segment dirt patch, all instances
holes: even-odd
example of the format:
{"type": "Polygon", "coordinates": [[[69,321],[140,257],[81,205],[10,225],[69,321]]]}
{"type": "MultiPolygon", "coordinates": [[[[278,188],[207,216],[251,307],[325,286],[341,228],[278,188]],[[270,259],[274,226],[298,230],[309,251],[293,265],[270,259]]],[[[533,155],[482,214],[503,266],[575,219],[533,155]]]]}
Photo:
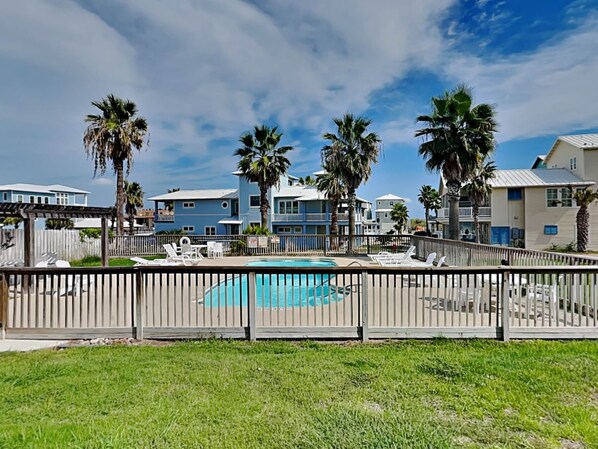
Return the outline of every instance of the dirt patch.
{"type": "Polygon", "coordinates": [[[583,443],[576,441],[565,439],[561,439],[560,442],[560,448],[563,449],[583,449],[586,447],[583,443]]]}
{"type": "Polygon", "coordinates": [[[171,341],[145,339],[143,340],[138,340],[131,338],[114,339],[104,338],[95,338],[97,339],[81,340],[73,340],[59,346],[58,349],[95,346],[155,346],[159,347],[171,345],[175,343],[171,341]]]}

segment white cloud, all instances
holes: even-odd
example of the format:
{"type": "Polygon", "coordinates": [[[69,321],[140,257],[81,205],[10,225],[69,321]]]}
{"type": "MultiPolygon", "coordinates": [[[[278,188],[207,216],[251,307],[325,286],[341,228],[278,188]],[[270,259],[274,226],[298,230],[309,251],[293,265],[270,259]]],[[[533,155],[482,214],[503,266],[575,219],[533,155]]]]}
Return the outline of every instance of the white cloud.
{"type": "Polygon", "coordinates": [[[462,54],[447,61],[446,72],[453,79],[465,82],[475,87],[477,101],[496,103],[500,128],[498,137],[501,141],[568,132],[573,129],[591,128],[598,125],[598,111],[595,106],[598,102],[598,90],[595,85],[598,72],[598,54],[595,49],[598,38],[598,16],[589,17],[582,26],[572,31],[565,32],[546,45],[533,52],[488,60],[462,54]]]}
{"type": "Polygon", "coordinates": [[[93,179],[92,183],[99,186],[113,186],[115,185],[115,181],[116,180],[107,178],[101,177],[93,179]]]}

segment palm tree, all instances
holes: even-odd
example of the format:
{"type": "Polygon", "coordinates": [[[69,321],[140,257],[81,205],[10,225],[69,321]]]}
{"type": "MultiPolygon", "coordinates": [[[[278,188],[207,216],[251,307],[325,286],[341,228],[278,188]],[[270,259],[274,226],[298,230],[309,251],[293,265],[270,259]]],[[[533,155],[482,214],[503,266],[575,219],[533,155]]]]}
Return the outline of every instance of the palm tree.
{"type": "Polygon", "coordinates": [[[476,238],[476,242],[481,243],[480,237],[479,212],[479,208],[486,203],[492,192],[492,187],[489,181],[495,177],[496,165],[491,161],[485,164],[481,163],[476,168],[468,184],[465,185],[464,189],[469,197],[472,204],[472,213],[474,221],[474,226],[476,238]]]}
{"type": "Polygon", "coordinates": [[[71,219],[68,218],[64,219],[46,219],[45,224],[45,230],[50,230],[73,229],[74,223],[71,219]]]}
{"type": "Polygon", "coordinates": [[[345,187],[347,192],[349,215],[349,238],[347,250],[349,254],[353,252],[353,240],[355,232],[355,218],[356,190],[361,184],[369,179],[372,171],[371,164],[377,163],[380,151],[380,139],[376,133],[367,131],[371,121],[364,117],[356,117],[349,113],[340,118],[334,118],[333,120],[337,127],[337,134],[327,133],[322,137],[329,142],[322,150],[323,166],[331,168],[331,171],[337,174],[345,187]]]}
{"type": "Polygon", "coordinates": [[[391,210],[390,214],[392,220],[396,222],[394,226],[398,234],[401,234],[403,229],[408,221],[409,215],[407,206],[403,203],[400,202],[395,204],[391,210]]]}
{"type": "Polygon", "coordinates": [[[291,163],[285,155],[294,148],[290,146],[277,147],[283,134],[278,132],[276,127],[270,128],[266,125],[254,126],[254,133],[245,133],[239,139],[243,146],[235,151],[234,155],[240,157],[238,168],[244,177],[251,182],[257,182],[260,192],[261,227],[268,227],[268,211],[270,207],[267,193],[270,188],[279,184],[280,177],[286,174],[291,163]]]}
{"type": "Polygon", "coordinates": [[[441,206],[441,198],[439,192],[430,185],[423,185],[420,189],[418,196],[418,200],[424,208],[425,212],[425,222],[426,230],[429,234],[429,221],[430,211],[437,211],[441,206]]]}
{"type": "Polygon", "coordinates": [[[85,121],[89,124],[84,134],[83,141],[87,156],[94,159],[94,177],[98,172],[103,175],[106,171],[110,161],[117,177],[116,184],[116,207],[117,233],[122,236],[124,217],[123,213],[124,199],[124,173],[129,174],[133,163],[133,149],[140,151],[144,145],[148,145],[148,126],[145,118],[137,116],[137,107],[133,101],[121,99],[111,94],[104,99],[90,103],[102,112],[98,115],[87,115],[85,121]]]}
{"type": "Polygon", "coordinates": [[[20,225],[23,221],[23,219],[19,217],[7,217],[2,220],[2,224],[5,226],[12,226],[15,228],[13,229],[18,229],[20,225]]]}
{"type": "Polygon", "coordinates": [[[326,173],[318,176],[315,182],[318,191],[323,192],[330,201],[331,209],[331,220],[330,233],[333,237],[338,235],[338,209],[340,201],[345,195],[346,190],[339,176],[326,168],[326,173]]]}
{"type": "MultiPolygon", "coordinates": [[[[168,212],[172,212],[174,207],[174,202],[172,201],[165,201],[164,203],[164,207],[168,212]]],[[[168,189],[168,192],[166,193],[173,193],[181,190],[179,189],[181,188],[175,188],[171,189],[168,189]]]]}
{"type": "Polygon", "coordinates": [[[304,178],[299,176],[298,183],[305,186],[316,185],[317,180],[309,175],[304,178]]]}
{"type": "Polygon", "coordinates": [[[416,131],[415,136],[423,138],[418,153],[426,159],[426,167],[429,171],[442,173],[446,183],[449,202],[449,238],[458,239],[460,230],[458,208],[461,186],[470,179],[480,161],[493,151],[495,146],[494,137],[497,127],[494,107],[483,103],[473,107],[471,90],[465,86],[459,86],[454,90],[441,96],[432,98],[432,114],[418,116],[417,121],[423,123],[424,127],[416,131]]]}
{"type": "Polygon", "coordinates": [[[585,252],[587,249],[590,220],[589,209],[588,210],[589,205],[598,199],[598,190],[594,192],[590,188],[579,189],[572,195],[579,207],[576,217],[577,241],[577,252],[585,252]]]}
{"type": "Polygon", "coordinates": [[[134,235],[134,230],[135,216],[137,213],[137,207],[143,207],[143,201],[144,193],[140,184],[136,182],[129,182],[125,180],[125,210],[127,214],[129,223],[129,231],[130,235],[134,235]]]}

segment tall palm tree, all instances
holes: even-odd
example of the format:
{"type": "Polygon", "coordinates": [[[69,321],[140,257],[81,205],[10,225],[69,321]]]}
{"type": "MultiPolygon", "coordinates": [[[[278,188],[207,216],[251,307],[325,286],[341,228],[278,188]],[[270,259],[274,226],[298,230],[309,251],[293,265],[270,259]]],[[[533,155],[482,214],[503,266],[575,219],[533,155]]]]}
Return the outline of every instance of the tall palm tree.
{"type": "Polygon", "coordinates": [[[401,234],[403,229],[408,221],[409,215],[407,206],[403,203],[396,203],[391,210],[390,215],[392,220],[396,222],[394,226],[398,234],[401,234]]]}
{"type": "Polygon", "coordinates": [[[430,211],[437,211],[441,206],[441,198],[439,192],[430,185],[423,185],[420,189],[418,196],[418,200],[424,208],[425,212],[425,221],[426,231],[429,232],[429,221],[430,211]]]}
{"type": "Polygon", "coordinates": [[[590,220],[589,209],[588,210],[589,205],[598,200],[598,190],[594,192],[591,189],[587,188],[586,189],[578,190],[572,195],[579,207],[576,217],[577,241],[577,252],[585,252],[587,249],[590,220]]]}
{"type": "Polygon", "coordinates": [[[143,201],[144,193],[140,184],[136,182],[129,182],[125,180],[125,210],[127,214],[129,223],[129,231],[130,235],[134,235],[134,230],[135,216],[137,213],[137,207],[143,207],[143,201]]]}
{"type": "Polygon", "coordinates": [[[133,101],[121,99],[111,94],[106,98],[91,104],[101,112],[97,115],[87,115],[85,121],[89,124],[84,134],[83,141],[87,156],[94,159],[94,177],[97,173],[104,174],[110,162],[117,178],[116,183],[116,207],[117,233],[122,236],[124,217],[123,213],[124,199],[124,174],[129,174],[133,163],[133,149],[140,151],[144,145],[148,145],[148,126],[145,118],[137,116],[137,106],[133,101]]]}
{"type": "MultiPolygon", "coordinates": [[[[165,201],[164,203],[164,207],[168,212],[172,212],[174,207],[174,202],[172,201],[165,201]]],[[[173,193],[181,190],[179,189],[181,188],[171,188],[173,189],[168,189],[168,192],[166,193],[173,193]]]]}
{"type": "Polygon", "coordinates": [[[325,173],[316,177],[316,186],[319,191],[324,193],[329,200],[331,205],[331,220],[330,233],[333,237],[338,235],[338,209],[340,201],[346,194],[346,190],[339,176],[327,168],[325,173]]]}
{"type": "Polygon", "coordinates": [[[460,230],[458,208],[461,186],[470,179],[480,161],[493,151],[495,146],[494,135],[497,129],[494,106],[484,103],[473,106],[471,90],[465,86],[460,86],[442,96],[432,98],[432,114],[418,116],[417,121],[423,123],[424,127],[416,131],[415,136],[423,138],[418,153],[426,159],[426,167],[429,171],[441,172],[446,182],[449,205],[449,239],[458,239],[460,230]]]}
{"type": "Polygon", "coordinates": [[[240,157],[238,168],[244,177],[251,182],[257,182],[260,192],[261,227],[268,227],[268,211],[270,207],[267,193],[270,188],[279,184],[281,176],[286,174],[291,163],[285,155],[294,148],[290,146],[277,147],[283,134],[278,132],[276,127],[270,128],[266,125],[255,126],[253,134],[248,132],[242,135],[239,139],[243,146],[235,151],[234,155],[240,157]]]}
{"type": "Polygon", "coordinates": [[[480,163],[476,168],[469,182],[465,185],[464,190],[468,195],[472,204],[472,212],[477,243],[481,243],[480,235],[479,214],[479,208],[486,203],[492,192],[492,187],[489,181],[495,177],[496,165],[491,161],[484,164],[480,163]]]}
{"type": "Polygon", "coordinates": [[[337,128],[336,134],[328,133],[324,134],[323,138],[330,142],[322,148],[322,156],[323,166],[331,168],[339,177],[347,190],[347,194],[349,214],[349,230],[348,253],[353,253],[353,243],[355,232],[355,220],[356,190],[362,183],[367,181],[371,175],[373,163],[377,163],[380,151],[380,138],[376,133],[367,131],[371,121],[364,117],[356,117],[348,112],[341,118],[334,118],[333,120],[337,128]]]}

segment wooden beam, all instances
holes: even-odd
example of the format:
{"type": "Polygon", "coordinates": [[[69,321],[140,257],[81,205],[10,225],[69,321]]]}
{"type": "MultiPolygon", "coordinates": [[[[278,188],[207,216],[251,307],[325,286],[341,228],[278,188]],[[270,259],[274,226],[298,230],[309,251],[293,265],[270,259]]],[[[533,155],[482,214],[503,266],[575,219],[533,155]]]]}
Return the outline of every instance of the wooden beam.
{"type": "Polygon", "coordinates": [[[6,339],[6,331],[8,323],[9,309],[9,289],[6,274],[0,274],[0,340],[6,339]]]}
{"type": "Polygon", "coordinates": [[[35,267],[35,219],[31,218],[24,219],[24,267],[35,267]]]}
{"type": "Polygon", "coordinates": [[[109,265],[108,260],[109,260],[108,253],[108,221],[106,217],[101,217],[101,254],[102,266],[106,267],[109,265]]]}

